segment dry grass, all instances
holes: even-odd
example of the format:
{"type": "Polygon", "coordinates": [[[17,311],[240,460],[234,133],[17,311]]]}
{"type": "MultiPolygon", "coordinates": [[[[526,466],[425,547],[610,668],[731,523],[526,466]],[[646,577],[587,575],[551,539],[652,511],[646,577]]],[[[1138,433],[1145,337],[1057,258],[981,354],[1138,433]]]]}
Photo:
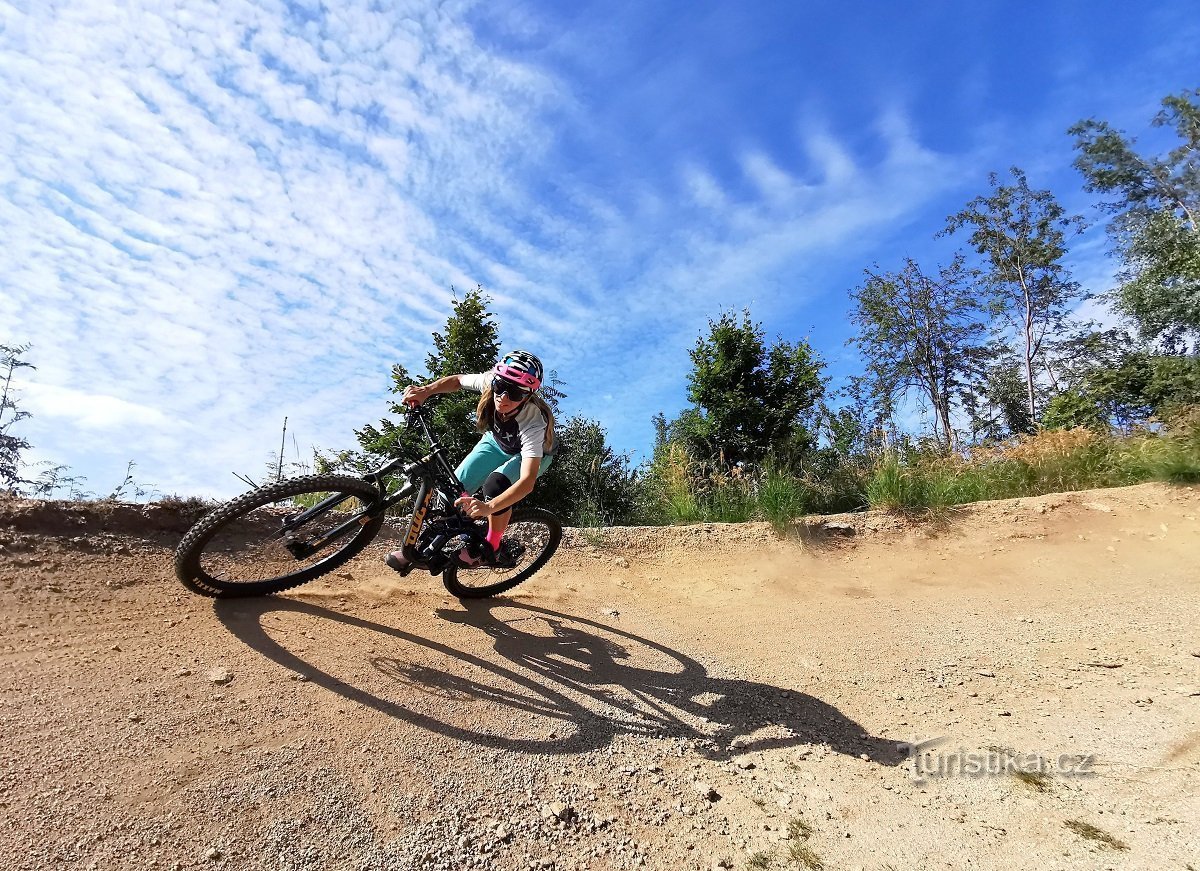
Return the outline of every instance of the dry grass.
{"type": "Polygon", "coordinates": [[[648,473],[645,509],[648,521],[661,523],[740,522],[756,518],[771,521],[780,532],[789,528],[790,521],[806,513],[851,510],[864,507],[945,514],[951,507],[974,502],[1134,484],[1154,480],[1181,482],[1200,481],[1200,409],[1187,414],[1180,412],[1167,426],[1154,422],[1131,432],[1101,432],[1085,428],[1041,431],[999,444],[983,445],[948,454],[928,446],[914,446],[872,457],[861,457],[823,470],[820,481],[785,464],[764,463],[761,468],[726,468],[723,463],[701,461],[675,442],[658,454],[648,473]]]}
{"type": "Polygon", "coordinates": [[[802,867],[817,871],[821,871],[825,867],[821,859],[806,842],[791,841],[789,845],[789,860],[802,867]]]}
{"type": "Polygon", "coordinates": [[[1015,498],[1049,493],[1128,485],[1153,480],[1176,481],[1200,481],[1200,416],[1181,417],[1172,426],[1159,431],[1141,430],[1126,434],[1102,433],[1083,428],[1044,431],[1000,445],[975,448],[965,454],[940,455],[928,454],[903,459],[893,454],[881,459],[866,489],[872,508],[943,511],[951,506],[984,500],[1015,498]]]}
{"type": "Polygon", "coordinates": [[[802,816],[798,815],[789,820],[787,832],[789,840],[789,860],[799,866],[815,871],[821,871],[824,867],[823,861],[807,843],[808,839],[814,834],[815,830],[802,816]]]}
{"type": "Polygon", "coordinates": [[[1083,838],[1094,841],[1111,848],[1122,851],[1128,850],[1128,845],[1114,836],[1095,826],[1078,820],[1065,820],[1064,825],[1083,838]]]}
{"type": "Polygon", "coordinates": [[[1051,791],[1052,785],[1052,779],[1048,774],[1038,771],[1016,771],[1013,776],[1022,783],[1035,791],[1042,793],[1047,793],[1051,791]]]}
{"type": "Polygon", "coordinates": [[[176,513],[186,519],[196,520],[215,508],[219,503],[199,497],[181,497],[177,495],[163,496],[158,503],[165,510],[176,513]]]}
{"type": "Polygon", "coordinates": [[[788,826],[788,837],[793,840],[806,840],[811,837],[815,830],[802,816],[796,816],[789,821],[788,826]]]}

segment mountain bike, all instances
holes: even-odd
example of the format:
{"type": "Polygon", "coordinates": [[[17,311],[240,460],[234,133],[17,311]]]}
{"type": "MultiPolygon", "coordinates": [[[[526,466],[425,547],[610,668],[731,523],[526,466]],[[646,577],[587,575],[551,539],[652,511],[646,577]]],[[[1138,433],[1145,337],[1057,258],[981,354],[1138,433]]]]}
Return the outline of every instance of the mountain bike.
{"type": "Polygon", "coordinates": [[[516,507],[498,550],[487,542],[487,520],[472,520],[454,505],[456,499],[467,494],[431,429],[425,406],[407,411],[407,426],[421,426],[430,451],[420,459],[395,458],[363,477],[333,474],[302,476],[265,485],[237,497],[203,516],[184,536],[176,549],[174,564],[177,577],[191,592],[219,598],[268,595],[290,589],[325,575],[349,561],[371,543],[384,527],[387,510],[416,494],[401,550],[408,562],[403,575],[417,567],[441,576],[447,591],[460,598],[482,598],[502,593],[525,581],[546,564],[562,541],[562,524],[550,511],[516,507]],[[408,480],[389,493],[400,477],[408,480]]]}

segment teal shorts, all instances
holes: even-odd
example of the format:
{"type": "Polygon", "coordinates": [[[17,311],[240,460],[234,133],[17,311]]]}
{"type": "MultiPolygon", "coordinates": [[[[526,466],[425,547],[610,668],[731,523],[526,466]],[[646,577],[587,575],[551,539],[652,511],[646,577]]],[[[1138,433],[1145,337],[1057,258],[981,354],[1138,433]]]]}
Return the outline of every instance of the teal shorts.
{"type": "MultiPolygon", "coordinates": [[[[504,452],[489,431],[484,434],[456,470],[456,474],[468,493],[474,493],[480,489],[487,478],[492,472],[499,472],[515,483],[520,476],[522,457],[504,452]]],[[[553,455],[542,456],[538,474],[539,478],[547,471],[553,460],[553,455]]]]}

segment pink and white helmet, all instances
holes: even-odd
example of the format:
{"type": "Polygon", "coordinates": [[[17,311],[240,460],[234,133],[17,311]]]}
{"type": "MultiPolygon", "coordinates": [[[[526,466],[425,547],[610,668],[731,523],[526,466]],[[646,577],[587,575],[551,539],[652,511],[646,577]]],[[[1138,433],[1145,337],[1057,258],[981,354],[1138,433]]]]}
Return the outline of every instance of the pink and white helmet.
{"type": "Polygon", "coordinates": [[[494,375],[501,377],[531,391],[539,389],[542,383],[543,375],[543,365],[538,357],[524,350],[514,350],[505,353],[493,370],[494,375]]]}

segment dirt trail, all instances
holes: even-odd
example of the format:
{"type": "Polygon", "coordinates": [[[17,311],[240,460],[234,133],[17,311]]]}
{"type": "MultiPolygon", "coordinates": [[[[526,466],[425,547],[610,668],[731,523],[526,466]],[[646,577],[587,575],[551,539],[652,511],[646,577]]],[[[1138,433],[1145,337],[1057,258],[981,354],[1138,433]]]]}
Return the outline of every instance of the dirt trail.
{"type": "Polygon", "coordinates": [[[398,578],[380,564],[384,541],[329,579],[272,599],[227,603],[193,597],[173,579],[168,556],[187,520],[152,508],[70,508],[0,501],[0,722],[6,745],[0,768],[0,868],[423,869],[709,869],[714,867],[1200,869],[1200,493],[1190,487],[1144,486],[985,504],[931,524],[871,514],[809,522],[784,541],[761,525],[576,534],[547,569],[506,598],[466,606],[444,594],[437,577],[398,578]],[[935,739],[916,761],[904,745],[935,739]]]}

